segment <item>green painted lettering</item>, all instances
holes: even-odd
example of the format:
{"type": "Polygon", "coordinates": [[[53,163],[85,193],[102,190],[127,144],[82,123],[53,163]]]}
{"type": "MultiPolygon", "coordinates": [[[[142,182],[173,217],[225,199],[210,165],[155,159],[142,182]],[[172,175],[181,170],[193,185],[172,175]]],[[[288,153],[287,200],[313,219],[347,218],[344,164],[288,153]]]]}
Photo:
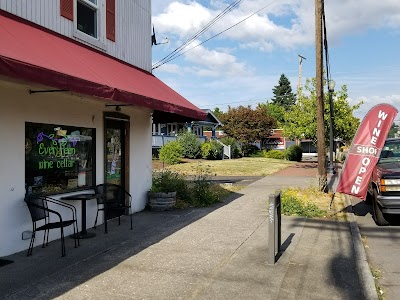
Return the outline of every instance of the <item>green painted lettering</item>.
{"type": "Polygon", "coordinates": [[[42,143],[40,143],[38,151],[39,156],[40,155],[44,155],[46,154],[45,149],[46,151],[44,144],[42,143]]]}
{"type": "Polygon", "coordinates": [[[39,161],[39,169],[52,169],[53,167],[53,161],[49,161],[43,160],[41,161],[39,161]]]}
{"type": "Polygon", "coordinates": [[[73,167],[75,162],[73,161],[75,160],[62,159],[64,160],[57,161],[57,168],[69,168],[73,167]]]}

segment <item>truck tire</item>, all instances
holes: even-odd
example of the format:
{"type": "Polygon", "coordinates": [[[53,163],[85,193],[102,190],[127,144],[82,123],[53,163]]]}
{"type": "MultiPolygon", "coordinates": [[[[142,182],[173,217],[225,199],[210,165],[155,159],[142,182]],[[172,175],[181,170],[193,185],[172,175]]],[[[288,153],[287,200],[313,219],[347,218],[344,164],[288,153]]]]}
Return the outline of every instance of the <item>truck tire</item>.
{"type": "Polygon", "coordinates": [[[373,194],[372,205],[373,203],[373,211],[374,219],[375,223],[379,226],[387,226],[391,224],[386,220],[381,208],[377,201],[377,197],[378,193],[376,189],[374,189],[373,194]]]}

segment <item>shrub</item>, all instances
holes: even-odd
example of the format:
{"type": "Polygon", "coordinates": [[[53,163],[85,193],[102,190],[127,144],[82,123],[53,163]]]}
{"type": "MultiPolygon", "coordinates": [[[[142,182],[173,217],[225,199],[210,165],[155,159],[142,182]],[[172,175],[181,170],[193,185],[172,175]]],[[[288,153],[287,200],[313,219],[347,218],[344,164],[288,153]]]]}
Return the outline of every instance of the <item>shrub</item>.
{"type": "Polygon", "coordinates": [[[181,145],[176,141],[172,141],[162,146],[159,152],[159,157],[160,161],[162,161],[168,164],[172,165],[180,163],[183,151],[181,145]]]}
{"type": "Polygon", "coordinates": [[[183,174],[169,170],[168,169],[162,172],[153,172],[151,192],[162,192],[167,193],[177,191],[177,199],[176,206],[177,208],[198,207],[206,207],[219,202],[222,196],[224,196],[220,189],[215,189],[214,183],[211,180],[211,174],[209,168],[202,168],[197,165],[196,174],[189,182],[183,174]]]}
{"type": "Polygon", "coordinates": [[[248,157],[252,155],[253,154],[257,153],[259,150],[260,149],[256,146],[251,144],[246,144],[242,145],[242,152],[243,156],[248,157]]]}
{"type": "Polygon", "coordinates": [[[285,151],[276,150],[272,150],[266,151],[264,149],[263,155],[264,153],[264,157],[268,158],[277,159],[284,159],[285,157],[285,151]]]}
{"type": "Polygon", "coordinates": [[[242,156],[241,154],[241,150],[238,143],[237,142],[234,138],[230,137],[224,137],[220,139],[221,142],[226,145],[230,145],[231,147],[231,158],[238,158],[242,156]]]}
{"type": "Polygon", "coordinates": [[[201,145],[201,149],[202,157],[205,159],[211,160],[222,159],[222,156],[223,146],[217,142],[212,140],[204,143],[201,145]]]}
{"type": "Polygon", "coordinates": [[[189,196],[188,186],[184,176],[178,172],[174,172],[170,170],[165,170],[162,172],[156,172],[158,171],[153,172],[152,182],[152,186],[150,192],[161,192],[166,193],[173,192],[177,191],[177,198],[182,199],[187,199],[189,196]]]}
{"type": "Polygon", "coordinates": [[[298,145],[290,145],[286,151],[286,159],[290,161],[295,161],[300,162],[302,159],[302,155],[303,151],[301,147],[298,145]]]}
{"type": "Polygon", "coordinates": [[[323,210],[319,209],[315,203],[305,201],[298,197],[293,193],[289,190],[283,190],[281,196],[282,214],[286,215],[290,215],[306,217],[322,217],[326,214],[323,210]]]}
{"type": "Polygon", "coordinates": [[[257,148],[258,150],[250,154],[249,153],[249,157],[265,157],[264,154],[263,150],[261,150],[257,148]]]}
{"type": "Polygon", "coordinates": [[[190,132],[186,132],[178,136],[178,141],[181,146],[183,151],[182,153],[184,157],[192,159],[196,158],[200,156],[200,143],[197,138],[196,135],[190,132]]]}
{"type": "Polygon", "coordinates": [[[210,142],[206,142],[201,145],[201,150],[202,158],[206,159],[209,155],[209,154],[211,151],[211,146],[210,142]]]}
{"type": "Polygon", "coordinates": [[[196,174],[191,183],[190,188],[190,195],[191,193],[190,202],[192,206],[199,207],[203,207],[211,205],[216,203],[220,201],[218,193],[212,189],[213,184],[211,180],[211,174],[209,169],[205,169],[197,166],[196,170],[196,174]]]}

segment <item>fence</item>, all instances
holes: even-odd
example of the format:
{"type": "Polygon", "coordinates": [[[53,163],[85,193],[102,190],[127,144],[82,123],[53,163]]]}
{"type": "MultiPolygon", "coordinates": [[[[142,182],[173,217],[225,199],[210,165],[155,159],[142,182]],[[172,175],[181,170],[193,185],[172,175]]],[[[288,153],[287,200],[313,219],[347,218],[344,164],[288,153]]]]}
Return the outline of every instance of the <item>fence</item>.
{"type": "Polygon", "coordinates": [[[226,145],[217,139],[215,139],[219,144],[223,146],[222,160],[223,159],[226,157],[229,159],[231,159],[231,145],[226,145]]]}

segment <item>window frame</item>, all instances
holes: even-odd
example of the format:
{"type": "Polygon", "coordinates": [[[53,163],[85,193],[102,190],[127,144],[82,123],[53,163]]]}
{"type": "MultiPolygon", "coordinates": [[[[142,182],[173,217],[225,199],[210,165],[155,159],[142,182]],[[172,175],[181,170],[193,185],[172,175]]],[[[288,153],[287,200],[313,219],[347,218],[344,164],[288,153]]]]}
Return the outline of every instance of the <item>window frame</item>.
{"type": "Polygon", "coordinates": [[[105,0],[96,0],[96,4],[89,0],[74,0],[74,14],[73,23],[74,25],[73,36],[78,39],[89,44],[104,50],[106,49],[105,39],[106,33],[106,19],[105,4],[105,0]],[[78,29],[78,2],[91,8],[96,10],[96,21],[97,37],[93,37],[83,32],[78,29]]]}

